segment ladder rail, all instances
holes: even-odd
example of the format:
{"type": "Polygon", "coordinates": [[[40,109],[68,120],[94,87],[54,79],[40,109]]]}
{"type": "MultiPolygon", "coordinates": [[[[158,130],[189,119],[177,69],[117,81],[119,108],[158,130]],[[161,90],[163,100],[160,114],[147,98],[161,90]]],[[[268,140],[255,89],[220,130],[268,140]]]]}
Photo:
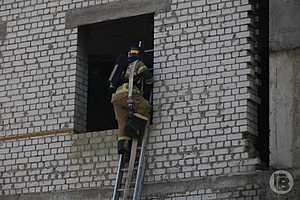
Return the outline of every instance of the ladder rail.
{"type": "MultiPolygon", "coordinates": [[[[138,165],[137,176],[134,190],[133,199],[134,200],[139,200],[141,199],[142,187],[144,179],[145,167],[145,160],[146,162],[145,155],[146,147],[148,140],[150,129],[150,120],[151,122],[150,118],[145,128],[144,134],[140,151],[139,163],[138,165]]],[[[149,101],[150,105],[152,105],[152,91],[150,94],[149,101]]]]}
{"type": "Polygon", "coordinates": [[[118,200],[119,198],[119,193],[118,188],[120,187],[122,179],[123,173],[123,171],[121,169],[124,163],[124,155],[122,154],[120,154],[119,158],[118,167],[116,179],[116,182],[114,188],[113,196],[112,200],[118,200]]]}
{"type": "MultiPolygon", "coordinates": [[[[132,96],[133,90],[133,82],[135,69],[137,62],[137,61],[132,62],[134,63],[130,63],[129,68],[129,73],[128,90],[128,112],[132,114],[134,108],[133,107],[133,100],[132,96]]],[[[127,177],[125,185],[125,189],[123,195],[123,200],[127,198],[129,186],[128,178],[132,179],[129,177],[127,177]]],[[[133,152],[131,150],[130,161],[129,160],[130,164],[131,165],[133,157],[134,156],[134,160],[136,155],[134,155],[133,156],[133,152]]],[[[127,176],[133,176],[129,173],[132,173],[131,168],[131,166],[129,166],[128,169],[127,176]]],[[[137,142],[133,140],[132,149],[133,151],[133,147],[137,145],[135,143],[137,142]]],[[[118,187],[120,187],[119,185],[118,187]]],[[[136,153],[136,150],[135,151],[136,153]]]]}
{"type": "Polygon", "coordinates": [[[145,166],[145,152],[148,138],[149,132],[149,124],[150,126],[149,120],[145,129],[143,138],[142,143],[141,149],[140,150],[140,154],[138,167],[137,174],[134,191],[133,198],[133,200],[140,200],[142,190],[142,186],[144,178],[145,166]]]}
{"type": "MultiPolygon", "coordinates": [[[[149,132],[150,119],[149,119],[145,128],[141,146],[140,150],[139,159],[136,158],[137,151],[138,141],[137,139],[133,139],[133,141],[130,158],[125,186],[123,196],[123,200],[127,200],[129,194],[129,190],[133,174],[133,170],[135,161],[138,160],[138,167],[136,175],[136,180],[134,183],[133,200],[140,200],[145,169],[145,151],[148,138],[149,132]]],[[[123,168],[125,158],[123,154],[121,154],[119,160],[116,182],[114,187],[114,191],[112,200],[119,200],[120,196],[120,189],[122,181],[123,175],[122,166],[123,168]]],[[[133,113],[133,100],[132,96],[133,86],[133,80],[135,68],[137,60],[129,65],[130,75],[129,73],[128,94],[128,111],[133,113]]],[[[151,103],[152,96],[150,93],[150,105],[151,103]]]]}
{"type": "Polygon", "coordinates": [[[132,145],[130,159],[127,174],[124,191],[123,196],[123,200],[127,200],[129,195],[129,190],[131,186],[131,181],[133,176],[134,166],[136,159],[137,151],[138,141],[137,139],[133,139],[132,145]]]}

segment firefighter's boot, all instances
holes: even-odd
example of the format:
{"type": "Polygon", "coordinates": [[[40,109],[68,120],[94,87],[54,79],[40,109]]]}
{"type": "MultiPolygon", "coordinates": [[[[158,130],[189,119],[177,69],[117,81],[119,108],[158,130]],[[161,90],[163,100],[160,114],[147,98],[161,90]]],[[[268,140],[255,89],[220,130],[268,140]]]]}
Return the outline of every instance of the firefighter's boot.
{"type": "Polygon", "coordinates": [[[117,146],[118,150],[118,154],[122,154],[129,155],[130,153],[132,141],[130,137],[124,136],[120,136],[119,138],[118,136],[118,141],[117,146]]]}

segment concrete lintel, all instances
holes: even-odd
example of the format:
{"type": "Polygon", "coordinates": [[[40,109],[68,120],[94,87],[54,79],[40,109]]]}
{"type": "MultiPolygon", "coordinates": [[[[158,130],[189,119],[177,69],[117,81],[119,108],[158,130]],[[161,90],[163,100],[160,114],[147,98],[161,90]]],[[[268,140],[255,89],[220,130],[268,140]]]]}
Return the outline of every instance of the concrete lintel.
{"type": "Polygon", "coordinates": [[[66,28],[72,28],[83,25],[95,23],[127,17],[135,16],[150,13],[155,13],[163,11],[167,11],[170,10],[170,4],[169,0],[124,0],[124,1],[108,3],[91,7],[79,9],[75,9],[67,12],[66,17],[66,28]]]}

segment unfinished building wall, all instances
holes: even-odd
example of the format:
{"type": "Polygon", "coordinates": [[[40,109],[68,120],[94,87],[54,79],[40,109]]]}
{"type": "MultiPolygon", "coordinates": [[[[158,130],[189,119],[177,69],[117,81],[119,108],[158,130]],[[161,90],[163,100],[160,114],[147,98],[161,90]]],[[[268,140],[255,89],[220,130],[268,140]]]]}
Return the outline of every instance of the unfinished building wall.
{"type": "Polygon", "coordinates": [[[59,1],[16,0],[12,1],[2,0],[0,12],[2,51],[0,74],[0,96],[2,124],[0,154],[0,181],[1,199],[26,199],[34,197],[48,199],[110,199],[116,171],[117,159],[114,130],[85,133],[86,81],[87,70],[81,62],[84,52],[78,40],[78,26],[142,14],[154,13],[154,54],[153,119],[147,151],[147,167],[146,171],[144,197],[150,199],[260,199],[265,197],[268,173],[259,173],[255,171],[260,161],[252,142],[258,134],[257,125],[257,111],[260,100],[257,91],[257,77],[259,70],[255,58],[255,28],[253,12],[256,5],[248,0],[145,0],[99,1],[95,0],[59,1]],[[68,127],[68,131],[52,132],[35,132],[61,130],[68,127]],[[82,131],[75,135],[73,131],[82,131]]]}
{"type": "Polygon", "coordinates": [[[233,173],[238,172],[252,171],[258,162],[255,151],[248,139],[257,136],[257,125],[256,112],[259,99],[256,93],[257,89],[255,82],[257,66],[255,65],[253,56],[254,46],[249,41],[254,39],[252,24],[253,20],[249,14],[255,7],[248,1],[230,1],[226,2],[216,1],[190,1],[171,5],[171,12],[158,14],[155,19],[154,87],[154,100],[153,127],[150,137],[149,145],[151,157],[148,161],[149,175],[146,180],[156,181],[233,173]]]}
{"type": "Polygon", "coordinates": [[[38,2],[30,1],[1,1],[1,21],[6,25],[1,34],[1,65],[0,69],[1,93],[1,128],[0,135],[24,134],[39,131],[44,131],[74,127],[75,87],[77,36],[76,29],[65,29],[64,19],[65,11],[76,5],[67,5],[67,2],[61,1],[38,2]]]}

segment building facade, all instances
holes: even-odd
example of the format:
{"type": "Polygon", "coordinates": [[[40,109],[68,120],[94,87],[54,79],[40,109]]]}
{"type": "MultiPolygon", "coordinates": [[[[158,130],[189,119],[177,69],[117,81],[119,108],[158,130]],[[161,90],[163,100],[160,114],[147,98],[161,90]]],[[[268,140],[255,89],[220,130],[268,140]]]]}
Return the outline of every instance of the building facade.
{"type": "MultiPolygon", "coordinates": [[[[0,192],[0,199],[6,200],[15,199],[67,199],[110,199],[117,168],[115,125],[106,119],[109,114],[109,102],[100,100],[109,96],[104,87],[107,76],[112,69],[112,59],[119,52],[124,52],[132,40],[143,38],[148,49],[154,49],[152,54],[147,57],[154,76],[153,93],[153,115],[146,155],[147,161],[143,192],[143,199],[240,199],[296,199],[299,195],[299,138],[296,133],[299,128],[299,109],[298,74],[299,53],[296,45],[283,47],[288,36],[279,35],[291,31],[297,35],[298,26],[291,30],[288,24],[285,30],[274,30],[270,27],[270,33],[276,44],[271,48],[269,72],[267,17],[268,9],[267,2],[243,0],[54,0],[0,0],[0,192]],[[270,176],[275,169],[289,170],[294,178],[294,186],[290,192],[284,195],[275,194],[269,187],[270,176]]],[[[283,5],[290,9],[299,9],[299,4],[278,1],[270,7],[275,10],[283,5]]],[[[290,16],[291,13],[271,12],[270,25],[275,24],[283,16],[290,16]]],[[[296,38],[290,43],[297,44],[296,38]]]]}

